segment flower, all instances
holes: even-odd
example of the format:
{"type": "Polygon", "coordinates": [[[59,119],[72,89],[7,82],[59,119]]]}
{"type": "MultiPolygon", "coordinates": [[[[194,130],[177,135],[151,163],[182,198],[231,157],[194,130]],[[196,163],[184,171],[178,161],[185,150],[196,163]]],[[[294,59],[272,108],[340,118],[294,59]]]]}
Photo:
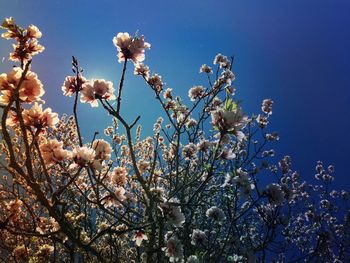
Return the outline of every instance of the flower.
{"type": "Polygon", "coordinates": [[[146,234],[145,235],[144,231],[140,230],[136,232],[132,240],[135,241],[136,246],[141,246],[142,241],[144,240],[148,240],[148,238],[146,234]]]}
{"type": "Polygon", "coordinates": [[[172,100],[173,96],[172,98],[172,89],[171,88],[167,88],[163,94],[164,99],[167,99],[172,100]]]}
{"type": "Polygon", "coordinates": [[[155,196],[159,198],[163,198],[165,195],[165,189],[161,187],[152,187],[151,189],[150,187],[150,192],[154,194],[155,196]]]}
{"type": "Polygon", "coordinates": [[[126,190],[122,187],[117,187],[115,191],[115,196],[117,197],[118,201],[122,202],[126,199],[125,192],[126,194],[126,190]]]}
{"type": "Polygon", "coordinates": [[[59,224],[54,218],[50,217],[39,217],[38,223],[36,229],[36,231],[40,233],[41,234],[46,234],[50,232],[55,232],[59,230],[60,229],[59,224]]]}
{"type": "Polygon", "coordinates": [[[212,124],[216,127],[221,131],[225,133],[225,132],[229,132],[234,134],[241,141],[244,137],[244,135],[240,130],[244,128],[248,120],[247,116],[243,114],[242,110],[238,107],[230,111],[226,110],[222,108],[215,110],[211,112],[212,120],[212,124]]]}
{"type": "Polygon", "coordinates": [[[144,36],[132,38],[129,34],[125,32],[126,33],[118,33],[116,37],[113,38],[113,42],[114,44],[117,48],[118,52],[118,61],[121,62],[130,59],[136,64],[136,63],[144,61],[145,57],[144,53],[145,49],[149,49],[150,48],[150,44],[144,41],[144,36]]]}
{"type": "Polygon", "coordinates": [[[92,107],[97,107],[98,105],[98,99],[112,100],[115,99],[113,84],[113,83],[109,81],[105,81],[104,79],[92,79],[91,81],[84,83],[82,87],[80,101],[84,103],[90,103],[92,107]]]}
{"type": "Polygon", "coordinates": [[[168,202],[162,203],[160,206],[168,223],[173,225],[179,227],[185,222],[185,217],[180,208],[181,207],[176,204],[180,201],[179,200],[175,198],[171,198],[168,202]]]}
{"type": "Polygon", "coordinates": [[[197,126],[197,120],[193,119],[194,118],[189,118],[186,123],[186,127],[188,128],[195,127],[196,124],[197,126]]]}
{"type": "MultiPolygon", "coordinates": [[[[43,86],[41,82],[38,78],[36,73],[28,71],[24,79],[21,84],[19,91],[19,99],[23,102],[30,103],[34,101],[38,101],[43,96],[45,92],[43,86]]],[[[0,90],[2,94],[0,97],[0,104],[8,104],[13,96],[15,91],[18,87],[21,78],[23,73],[22,69],[18,67],[14,67],[10,73],[4,73],[0,75],[0,90]]]]}
{"type": "Polygon", "coordinates": [[[194,245],[204,245],[207,240],[206,235],[204,231],[198,229],[194,229],[192,232],[191,237],[191,244],[194,245]]]}
{"type": "Polygon", "coordinates": [[[195,86],[193,87],[189,90],[188,95],[191,100],[192,101],[196,101],[194,100],[198,99],[202,98],[204,94],[204,90],[203,86],[195,86]]]}
{"type": "Polygon", "coordinates": [[[285,196],[285,194],[282,188],[279,184],[273,183],[267,186],[264,192],[265,192],[268,197],[270,203],[275,205],[279,205],[283,203],[285,196]]]}
{"type": "Polygon", "coordinates": [[[259,124],[260,128],[265,128],[269,122],[268,121],[267,117],[263,116],[259,114],[256,119],[257,123],[259,124]]]}
{"type": "Polygon", "coordinates": [[[272,113],[272,109],[273,101],[270,99],[264,99],[262,103],[262,108],[261,108],[263,112],[269,115],[273,114],[272,113]]]}
{"type": "Polygon", "coordinates": [[[46,258],[46,259],[49,258],[54,251],[54,247],[48,244],[43,244],[45,245],[41,245],[36,253],[36,255],[37,257],[46,258]]]}
{"type": "Polygon", "coordinates": [[[23,118],[25,125],[36,128],[36,129],[41,130],[48,127],[54,128],[57,123],[59,122],[58,115],[57,113],[53,113],[51,109],[52,108],[46,108],[43,112],[42,108],[42,104],[35,103],[30,109],[26,110],[23,111],[23,118]]]}
{"type": "MultiPolygon", "coordinates": [[[[27,127],[31,127],[37,129],[38,132],[41,132],[47,128],[55,128],[55,125],[59,122],[58,115],[57,113],[52,112],[51,108],[46,108],[43,112],[42,108],[42,104],[35,103],[30,109],[27,109],[23,110],[22,115],[24,123],[27,127]]],[[[6,123],[10,126],[14,126],[18,125],[19,120],[16,114],[11,112],[9,115],[6,123]]]]}
{"type": "Polygon", "coordinates": [[[201,139],[197,144],[197,146],[198,150],[203,151],[205,152],[209,150],[212,145],[211,142],[210,142],[207,140],[201,139]]]}
{"type": "Polygon", "coordinates": [[[156,74],[155,74],[148,79],[148,83],[157,93],[158,94],[162,91],[164,83],[163,85],[163,83],[160,75],[156,74]]]}
{"type": "Polygon", "coordinates": [[[273,132],[270,134],[266,134],[265,136],[266,140],[271,141],[277,141],[279,140],[279,136],[277,132],[273,132]]]}
{"type": "Polygon", "coordinates": [[[98,139],[100,140],[95,140],[92,145],[92,148],[95,150],[96,154],[95,158],[98,159],[102,160],[106,160],[110,159],[111,155],[112,149],[109,143],[106,141],[102,139],[98,139]]]}
{"type": "Polygon", "coordinates": [[[1,28],[5,29],[9,30],[8,31],[0,35],[4,38],[7,39],[15,38],[19,36],[19,32],[18,28],[15,23],[12,17],[8,17],[10,18],[5,18],[5,19],[1,25],[1,28]]]}
{"type": "Polygon", "coordinates": [[[219,67],[222,68],[229,68],[231,64],[227,57],[219,53],[219,54],[216,55],[213,62],[214,65],[219,64],[219,67]]]}
{"type": "Polygon", "coordinates": [[[198,150],[198,148],[196,144],[190,143],[188,145],[184,146],[182,150],[182,154],[185,159],[186,160],[190,160],[196,158],[198,150]]]}
{"type": "Polygon", "coordinates": [[[243,190],[243,194],[246,196],[248,196],[255,187],[256,186],[252,183],[251,182],[249,178],[249,174],[241,169],[240,167],[235,174],[237,175],[232,178],[228,173],[225,182],[226,184],[231,182],[243,190]]]}
{"type": "Polygon", "coordinates": [[[19,67],[14,67],[11,72],[7,74],[5,73],[1,74],[0,77],[0,89],[1,91],[12,90],[16,89],[23,72],[21,68],[19,67]]]}
{"type": "Polygon", "coordinates": [[[139,75],[143,76],[147,81],[149,79],[150,73],[149,67],[144,65],[143,63],[137,63],[136,65],[135,63],[134,73],[135,75],[139,75]]]}
{"type": "Polygon", "coordinates": [[[123,167],[117,166],[119,167],[115,167],[113,170],[111,178],[113,182],[120,186],[124,186],[125,185],[127,181],[127,177],[128,173],[125,167],[123,167]]]}
{"type": "Polygon", "coordinates": [[[85,146],[81,147],[78,147],[73,149],[73,158],[76,164],[80,165],[81,166],[86,166],[94,161],[95,155],[95,151],[92,149],[85,146]]]}
{"type": "Polygon", "coordinates": [[[15,39],[18,44],[13,44],[14,51],[10,55],[10,60],[15,61],[24,62],[30,60],[32,56],[37,54],[43,51],[44,47],[38,44],[38,40],[42,35],[39,29],[35,25],[31,25],[25,30],[21,28],[15,24],[13,19],[11,17],[6,19],[0,26],[8,31],[0,35],[6,39],[15,39]]]}
{"type": "Polygon", "coordinates": [[[51,140],[50,140],[45,143],[41,144],[39,147],[40,150],[45,163],[48,164],[55,164],[59,162],[61,162],[65,159],[69,158],[72,154],[68,151],[63,149],[63,142],[60,142],[55,139],[51,140]]]}
{"type": "Polygon", "coordinates": [[[107,100],[115,99],[114,92],[113,83],[109,81],[105,81],[104,79],[98,79],[94,80],[90,80],[93,84],[93,89],[96,97],[100,97],[107,100]]]}
{"type": "Polygon", "coordinates": [[[42,37],[42,33],[40,31],[37,26],[33,25],[29,25],[27,28],[27,35],[25,35],[29,38],[37,38],[37,39],[42,37]]]}
{"type": "Polygon", "coordinates": [[[206,216],[210,219],[211,219],[219,223],[223,223],[224,219],[225,221],[225,216],[223,210],[215,206],[214,206],[210,208],[206,211],[206,216]]]}
{"type": "Polygon", "coordinates": [[[83,76],[79,75],[78,76],[78,82],[76,76],[68,76],[66,77],[62,87],[63,94],[70,97],[71,96],[76,92],[80,91],[82,89],[82,85],[87,81],[83,76]]]}
{"type": "Polygon", "coordinates": [[[41,96],[43,96],[45,92],[43,88],[43,86],[41,82],[38,78],[36,73],[29,71],[28,71],[22,84],[20,88],[19,97],[23,102],[31,103],[32,102],[36,100],[39,100],[41,96]]]}
{"type": "Polygon", "coordinates": [[[186,262],[189,263],[199,263],[199,260],[197,256],[196,255],[192,255],[188,257],[186,262]]]}
{"type": "Polygon", "coordinates": [[[25,61],[31,60],[33,55],[36,55],[44,51],[46,49],[41,45],[39,44],[37,39],[32,39],[24,44],[24,45],[19,44],[17,45],[13,45],[14,50],[10,55],[9,59],[16,62],[25,61]]]}
{"type": "Polygon", "coordinates": [[[21,261],[25,262],[28,258],[28,252],[25,246],[26,245],[20,245],[18,246],[14,249],[12,253],[15,258],[17,262],[23,262],[21,261]]]}
{"type": "Polygon", "coordinates": [[[183,246],[178,238],[174,236],[174,237],[169,238],[167,241],[166,248],[165,247],[166,256],[169,257],[169,261],[172,262],[177,262],[183,258],[183,246]]]}
{"type": "Polygon", "coordinates": [[[7,213],[9,214],[8,218],[13,221],[17,221],[20,217],[21,215],[21,211],[23,206],[23,202],[19,199],[16,199],[9,202],[5,202],[7,213]]]}
{"type": "Polygon", "coordinates": [[[220,156],[222,158],[226,160],[231,160],[235,158],[236,158],[236,154],[231,150],[233,149],[229,149],[225,148],[222,151],[222,152],[220,156]]]}
{"type": "Polygon", "coordinates": [[[234,74],[231,70],[227,69],[225,69],[221,74],[219,79],[219,83],[223,84],[226,83],[229,87],[235,79],[235,75],[234,74]]]}
{"type": "Polygon", "coordinates": [[[203,64],[200,68],[199,73],[203,73],[212,74],[213,72],[211,67],[205,64],[203,64]]]}

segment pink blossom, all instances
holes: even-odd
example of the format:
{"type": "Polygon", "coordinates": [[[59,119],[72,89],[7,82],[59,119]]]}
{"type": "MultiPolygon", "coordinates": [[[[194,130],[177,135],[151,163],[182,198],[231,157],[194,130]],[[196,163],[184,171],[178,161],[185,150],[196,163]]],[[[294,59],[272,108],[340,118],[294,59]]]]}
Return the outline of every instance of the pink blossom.
{"type": "Polygon", "coordinates": [[[76,164],[80,165],[81,166],[86,166],[94,161],[95,155],[95,151],[92,149],[85,146],[81,147],[78,147],[73,149],[73,158],[76,164]]]}
{"type": "Polygon", "coordinates": [[[110,145],[107,141],[101,139],[99,140],[95,140],[92,145],[92,148],[95,150],[97,159],[106,160],[110,159],[111,155],[112,149],[110,145]]]}
{"type": "Polygon", "coordinates": [[[194,101],[203,97],[204,93],[204,89],[203,86],[195,86],[193,87],[189,90],[188,95],[192,102],[193,101],[194,101]]]}
{"type": "Polygon", "coordinates": [[[143,63],[137,63],[136,65],[135,63],[134,73],[135,75],[139,75],[143,76],[147,81],[149,79],[150,73],[149,67],[144,65],[143,63]]]}
{"type": "Polygon", "coordinates": [[[42,37],[42,33],[40,31],[37,26],[33,25],[29,25],[27,29],[27,35],[25,35],[29,38],[40,38],[42,37]]]}
{"type": "Polygon", "coordinates": [[[127,181],[127,177],[128,173],[125,167],[117,166],[119,167],[115,167],[112,173],[111,178],[113,182],[120,186],[124,186],[125,185],[127,181]]]}
{"type": "Polygon", "coordinates": [[[113,42],[116,47],[117,47],[118,53],[119,62],[125,61],[125,59],[130,59],[135,63],[141,62],[144,61],[145,57],[144,53],[145,49],[149,49],[150,48],[150,44],[144,41],[144,36],[132,38],[129,34],[125,32],[126,33],[118,33],[116,37],[113,38],[113,42]]]}
{"type": "Polygon", "coordinates": [[[55,139],[54,140],[50,140],[40,145],[39,147],[45,163],[48,164],[55,164],[71,157],[71,153],[68,151],[63,149],[63,142],[60,142],[55,139]]]}
{"type": "MultiPolygon", "coordinates": [[[[38,101],[43,96],[45,92],[43,86],[41,82],[38,78],[36,73],[28,71],[25,78],[21,84],[19,91],[19,99],[23,102],[30,103],[34,101],[38,101]]],[[[22,69],[18,67],[14,67],[10,73],[6,74],[4,73],[0,75],[0,89],[1,93],[0,100],[0,104],[8,104],[13,96],[14,92],[18,85],[23,73],[22,69]]]]}
{"type": "Polygon", "coordinates": [[[135,241],[136,246],[141,246],[142,241],[144,240],[148,240],[148,238],[146,234],[141,230],[139,231],[137,231],[134,235],[133,239],[131,240],[135,241]]]}
{"type": "Polygon", "coordinates": [[[113,83],[109,81],[105,81],[104,79],[92,79],[92,80],[83,84],[83,87],[81,93],[80,101],[84,103],[90,103],[92,107],[97,107],[98,105],[98,99],[112,100],[115,99],[113,84],[113,83]]]}
{"type": "Polygon", "coordinates": [[[223,132],[230,132],[234,134],[239,140],[243,139],[244,135],[241,131],[245,126],[248,120],[247,116],[243,114],[242,110],[241,109],[237,107],[237,108],[231,111],[226,110],[224,109],[220,109],[216,110],[211,113],[213,125],[223,132]]]}

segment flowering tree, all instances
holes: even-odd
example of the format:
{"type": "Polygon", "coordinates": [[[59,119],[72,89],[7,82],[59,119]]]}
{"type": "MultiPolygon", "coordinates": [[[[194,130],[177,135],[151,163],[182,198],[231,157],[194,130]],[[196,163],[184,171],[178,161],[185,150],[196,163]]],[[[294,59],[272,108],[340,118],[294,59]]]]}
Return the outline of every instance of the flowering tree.
{"type": "Polygon", "coordinates": [[[232,69],[233,60],[220,54],[215,57],[213,67],[203,64],[198,71],[204,75],[205,85],[191,87],[188,92],[191,103],[187,105],[164,84],[160,75],[150,73],[149,67],[144,65],[145,50],[151,47],[142,36],[131,37],[128,33],[120,33],[112,39],[118,53],[118,61],[123,64],[120,81],[115,91],[112,82],[101,79],[86,79],[77,59],[73,57],[72,64],[73,75],[65,78],[62,89],[64,95],[72,98],[73,117],[60,116],[49,108],[44,108],[44,88],[36,73],[31,71],[32,57],[45,49],[37,42],[42,34],[36,26],[31,25],[24,29],[15,24],[12,18],[6,18],[1,27],[7,31],[1,37],[14,40],[14,49],[9,59],[19,64],[9,71],[0,75],[1,133],[2,138],[0,164],[2,174],[0,188],[0,258],[12,262],[281,262],[350,262],[350,216],[347,192],[331,190],[333,166],[326,168],[320,161],[316,167],[316,185],[301,180],[299,174],[292,169],[291,159],[288,155],[274,165],[274,152],[268,145],[279,139],[278,134],[267,130],[273,102],[270,98],[263,101],[261,114],[250,117],[244,113],[231,85],[235,78],[232,69]],[[129,124],[121,113],[124,79],[129,65],[134,67],[134,74],[144,79],[165,114],[155,122],[152,136],[142,138],[139,116],[129,124]],[[111,125],[106,128],[102,137],[97,134],[86,140],[81,137],[77,111],[79,101],[95,107],[101,106],[111,118],[111,125]]]}

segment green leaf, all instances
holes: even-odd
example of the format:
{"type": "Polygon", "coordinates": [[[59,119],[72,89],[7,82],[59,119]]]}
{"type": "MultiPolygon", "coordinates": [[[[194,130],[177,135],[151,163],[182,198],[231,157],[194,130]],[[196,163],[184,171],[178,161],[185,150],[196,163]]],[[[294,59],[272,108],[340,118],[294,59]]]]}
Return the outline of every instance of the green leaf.
{"type": "Polygon", "coordinates": [[[228,98],[227,98],[225,102],[225,109],[228,111],[232,111],[237,109],[237,103],[232,100],[234,99],[228,98]]]}

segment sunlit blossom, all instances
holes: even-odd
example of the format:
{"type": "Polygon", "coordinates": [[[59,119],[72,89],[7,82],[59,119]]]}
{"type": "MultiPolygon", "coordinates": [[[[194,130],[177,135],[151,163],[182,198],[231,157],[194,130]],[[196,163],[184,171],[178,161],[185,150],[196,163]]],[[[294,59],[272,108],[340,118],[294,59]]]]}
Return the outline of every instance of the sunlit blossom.
{"type": "Polygon", "coordinates": [[[79,74],[78,78],[75,76],[67,76],[64,81],[63,85],[61,89],[62,89],[64,95],[69,97],[73,95],[74,93],[79,92],[82,88],[83,84],[88,81],[82,76],[80,75],[79,74]]]}
{"type": "Polygon", "coordinates": [[[240,108],[236,108],[235,110],[229,111],[224,109],[220,109],[216,110],[211,113],[213,125],[217,127],[220,131],[225,132],[232,132],[241,141],[244,136],[244,135],[241,130],[242,129],[244,128],[247,123],[247,116],[243,114],[242,110],[240,108]]]}
{"type": "MultiPolygon", "coordinates": [[[[65,96],[75,95],[72,117],[63,114],[61,118],[49,108],[43,108],[43,88],[35,73],[30,71],[29,59],[41,49],[37,39],[43,34],[33,24],[24,29],[16,25],[11,17],[1,24],[6,31],[2,36],[16,42],[11,58],[21,63],[21,67],[14,67],[9,73],[0,75],[0,93],[3,111],[0,150],[0,181],[0,257],[18,262],[35,262],[87,260],[94,262],[184,262],[188,263],[211,262],[268,262],[311,261],[347,262],[349,227],[348,191],[330,188],[336,169],[318,160],[315,169],[316,182],[308,183],[302,179],[302,174],[294,170],[290,155],[276,160],[279,155],[270,142],[279,140],[279,134],[267,130],[273,103],[270,98],[263,101],[260,114],[249,117],[244,114],[231,83],[235,77],[231,68],[232,60],[219,53],[215,58],[215,74],[201,76],[207,82],[206,86],[193,86],[188,92],[191,103],[177,95],[162,80],[159,74],[150,75],[150,68],[140,63],[144,58],[144,49],[149,47],[142,36],[133,38],[122,32],[114,39],[120,61],[125,61],[124,70],[128,66],[127,59],[135,62],[134,74],[141,75],[164,112],[150,125],[142,126],[138,117],[122,113],[127,109],[116,112],[109,100],[115,99],[113,83],[102,79],[85,80],[74,56],[72,64],[75,76],[67,76],[61,88],[65,96]],[[96,106],[99,100],[112,118],[101,135],[91,114],[90,131],[83,131],[84,125],[80,125],[76,103],[79,96],[81,101],[96,106]]],[[[214,72],[210,66],[203,64],[200,73],[210,74],[214,72]]],[[[128,77],[120,83],[119,91],[126,89],[128,77]]],[[[122,79],[131,71],[122,70],[122,79]]]]}
{"type": "Polygon", "coordinates": [[[227,57],[219,53],[219,54],[216,55],[213,62],[214,65],[219,64],[219,67],[222,68],[229,68],[231,63],[230,62],[227,57]]]}
{"type": "Polygon", "coordinates": [[[163,85],[163,83],[160,75],[156,74],[152,75],[148,80],[149,85],[157,92],[158,95],[161,91],[162,91],[164,83],[163,85]]]}
{"type": "Polygon", "coordinates": [[[184,146],[182,150],[182,154],[186,160],[190,160],[196,157],[197,152],[198,150],[197,145],[196,145],[192,143],[187,144],[189,145],[184,146]]]}
{"type": "Polygon", "coordinates": [[[90,103],[92,107],[97,107],[98,105],[98,99],[111,100],[115,99],[113,84],[113,83],[109,81],[105,81],[104,79],[93,79],[88,82],[84,83],[81,92],[80,101],[84,103],[90,103]]]}
{"type": "Polygon", "coordinates": [[[102,139],[98,139],[100,140],[95,140],[92,145],[92,147],[95,151],[96,155],[95,156],[97,159],[106,160],[110,159],[111,155],[112,149],[109,143],[106,141],[102,139]]]}
{"type": "Polygon", "coordinates": [[[170,101],[173,97],[172,96],[172,89],[171,88],[167,88],[163,94],[164,99],[170,99],[170,101]]]}
{"type": "Polygon", "coordinates": [[[54,128],[56,124],[57,124],[59,120],[58,118],[58,114],[52,112],[51,108],[46,108],[43,112],[42,108],[42,104],[35,103],[30,109],[26,110],[23,111],[23,117],[24,123],[28,126],[30,126],[40,130],[45,128],[48,127],[54,128]]]}
{"type": "Polygon", "coordinates": [[[37,26],[33,25],[29,25],[27,28],[27,37],[30,38],[40,38],[42,37],[42,33],[40,31],[37,26]]]}
{"type": "Polygon", "coordinates": [[[63,143],[55,139],[51,140],[48,140],[47,142],[40,145],[40,150],[44,160],[46,164],[55,164],[71,157],[71,152],[63,149],[63,143]]]}
{"type": "Polygon", "coordinates": [[[135,63],[134,73],[135,75],[139,75],[143,76],[146,80],[148,80],[150,75],[150,70],[148,66],[146,66],[142,63],[137,63],[136,65],[135,63]]]}
{"type": "Polygon", "coordinates": [[[126,194],[126,191],[124,187],[117,187],[115,191],[115,194],[118,200],[122,202],[126,199],[125,192],[126,194]]]}
{"type": "Polygon", "coordinates": [[[54,247],[48,244],[43,244],[45,245],[41,245],[36,253],[36,256],[41,258],[45,258],[46,259],[51,256],[51,255],[54,251],[54,247]]]}
{"type": "Polygon", "coordinates": [[[117,166],[119,167],[115,167],[112,172],[111,178],[114,183],[120,186],[124,186],[125,185],[127,181],[127,177],[128,173],[125,167],[123,167],[117,166]]]}
{"type": "Polygon", "coordinates": [[[22,63],[31,60],[33,56],[44,51],[45,48],[41,45],[39,43],[37,39],[43,36],[37,26],[31,25],[27,27],[27,31],[21,28],[15,24],[13,18],[9,17],[11,18],[6,18],[4,22],[0,26],[8,31],[4,33],[1,36],[6,39],[14,39],[17,43],[13,45],[13,52],[9,55],[10,60],[17,62],[21,62],[22,63]]]}
{"type": "Polygon", "coordinates": [[[15,38],[19,36],[19,32],[18,27],[15,23],[12,17],[8,17],[10,18],[5,18],[5,19],[0,27],[7,30],[7,32],[1,34],[1,37],[8,39],[15,38]]]}
{"type": "Polygon", "coordinates": [[[76,163],[81,166],[86,166],[94,161],[95,155],[95,151],[92,149],[85,146],[81,146],[83,147],[77,147],[73,149],[73,158],[75,162],[76,163]]]}
{"type": "Polygon", "coordinates": [[[212,74],[213,72],[211,67],[205,64],[203,64],[200,68],[199,73],[203,73],[212,74]]]}
{"type": "MultiPolygon", "coordinates": [[[[29,103],[40,100],[40,98],[44,95],[45,91],[44,92],[43,86],[41,82],[38,78],[36,73],[28,71],[19,88],[19,99],[24,102],[29,103]]],[[[0,75],[0,89],[2,94],[0,97],[0,104],[8,104],[13,97],[15,91],[18,87],[21,78],[23,73],[24,73],[22,69],[18,67],[14,67],[9,74],[4,73],[0,75]]]]}
{"type": "Polygon", "coordinates": [[[126,60],[124,59],[131,59],[134,63],[138,63],[144,61],[145,57],[144,53],[145,49],[149,49],[150,48],[150,44],[144,41],[144,36],[136,37],[131,37],[128,33],[124,32],[126,33],[118,33],[116,37],[113,38],[113,42],[116,47],[117,47],[118,51],[118,61],[121,62],[126,60]]]}
{"type": "Polygon", "coordinates": [[[191,100],[192,101],[196,101],[198,99],[202,98],[204,94],[204,90],[203,86],[195,86],[193,87],[189,90],[188,95],[191,100]]]}

